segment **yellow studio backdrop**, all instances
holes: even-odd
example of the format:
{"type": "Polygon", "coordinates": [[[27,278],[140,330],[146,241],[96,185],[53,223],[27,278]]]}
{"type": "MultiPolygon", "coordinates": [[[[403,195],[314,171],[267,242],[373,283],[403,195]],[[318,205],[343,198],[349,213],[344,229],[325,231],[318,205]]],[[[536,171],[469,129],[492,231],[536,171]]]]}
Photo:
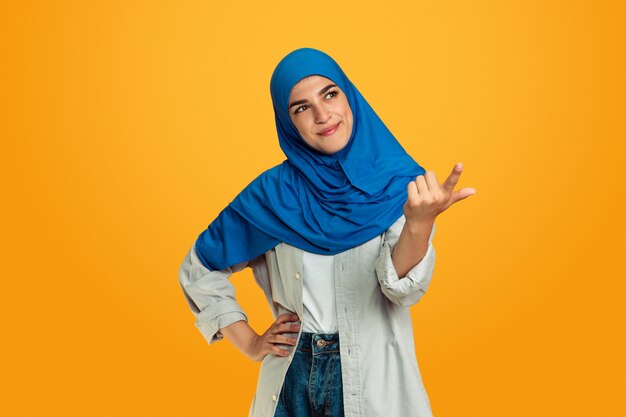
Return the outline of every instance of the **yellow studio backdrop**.
{"type": "MultiPolygon", "coordinates": [[[[623,416],[626,412],[621,396],[625,388],[624,331],[624,177],[626,126],[626,39],[624,3],[616,1],[473,1],[298,2],[116,1],[28,1],[5,4],[0,18],[1,76],[2,262],[2,416],[107,416],[248,415],[260,363],[251,362],[225,340],[209,346],[198,331],[178,283],[178,267],[198,235],[255,175],[285,159],[277,143],[269,89],[270,76],[277,62],[291,50],[308,45],[333,56],[409,153],[443,181],[457,160],[466,164],[459,186],[476,187],[477,194],[451,208],[437,219],[435,274],[426,296],[412,309],[417,357],[435,416],[623,416]]],[[[257,332],[262,332],[273,320],[249,270],[233,276],[238,298],[257,332]]]]}

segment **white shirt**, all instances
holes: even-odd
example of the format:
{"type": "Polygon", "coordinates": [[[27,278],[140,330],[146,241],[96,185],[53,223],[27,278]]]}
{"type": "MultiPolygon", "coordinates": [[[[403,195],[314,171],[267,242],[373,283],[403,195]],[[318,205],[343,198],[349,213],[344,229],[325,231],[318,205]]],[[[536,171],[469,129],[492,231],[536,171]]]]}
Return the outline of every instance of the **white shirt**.
{"type": "Polygon", "coordinates": [[[303,313],[301,324],[304,332],[319,333],[337,333],[337,314],[336,309],[334,281],[335,276],[334,271],[334,256],[330,255],[319,255],[304,251],[303,256],[303,313]]]}

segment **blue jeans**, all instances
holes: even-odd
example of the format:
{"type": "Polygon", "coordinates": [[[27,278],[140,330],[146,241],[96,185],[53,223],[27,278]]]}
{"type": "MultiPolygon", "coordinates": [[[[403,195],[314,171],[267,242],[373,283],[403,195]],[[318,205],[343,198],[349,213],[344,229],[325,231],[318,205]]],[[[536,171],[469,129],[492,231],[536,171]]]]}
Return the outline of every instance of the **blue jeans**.
{"type": "Polygon", "coordinates": [[[274,417],[344,417],[342,381],[338,334],[327,334],[302,332],[282,388],[274,417]]]}

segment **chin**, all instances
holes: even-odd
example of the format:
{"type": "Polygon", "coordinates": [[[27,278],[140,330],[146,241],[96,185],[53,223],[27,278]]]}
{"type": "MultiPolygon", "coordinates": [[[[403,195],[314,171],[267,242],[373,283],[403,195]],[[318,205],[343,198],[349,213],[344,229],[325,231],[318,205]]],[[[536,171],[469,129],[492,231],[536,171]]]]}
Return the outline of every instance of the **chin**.
{"type": "Polygon", "coordinates": [[[322,149],[322,153],[323,152],[327,154],[333,154],[342,150],[347,144],[347,142],[345,142],[340,145],[329,147],[322,149]]]}

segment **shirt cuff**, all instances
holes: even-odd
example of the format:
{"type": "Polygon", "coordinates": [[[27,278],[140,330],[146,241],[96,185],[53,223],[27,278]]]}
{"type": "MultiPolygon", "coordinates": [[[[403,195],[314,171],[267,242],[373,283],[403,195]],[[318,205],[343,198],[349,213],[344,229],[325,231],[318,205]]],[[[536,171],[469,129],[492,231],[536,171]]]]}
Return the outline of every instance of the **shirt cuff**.
{"type": "Polygon", "coordinates": [[[197,316],[195,324],[198,329],[206,340],[209,345],[220,340],[225,336],[219,330],[241,320],[248,321],[247,317],[237,302],[230,300],[223,300],[206,308],[200,313],[197,316]]]}
{"type": "Polygon", "coordinates": [[[391,253],[393,248],[390,242],[384,242],[381,253],[376,263],[376,269],[377,275],[382,291],[386,297],[396,304],[403,306],[410,306],[416,304],[424,294],[430,283],[434,269],[435,257],[435,251],[431,242],[428,243],[428,247],[426,253],[421,261],[408,272],[405,277],[399,278],[392,260],[391,253]]]}

